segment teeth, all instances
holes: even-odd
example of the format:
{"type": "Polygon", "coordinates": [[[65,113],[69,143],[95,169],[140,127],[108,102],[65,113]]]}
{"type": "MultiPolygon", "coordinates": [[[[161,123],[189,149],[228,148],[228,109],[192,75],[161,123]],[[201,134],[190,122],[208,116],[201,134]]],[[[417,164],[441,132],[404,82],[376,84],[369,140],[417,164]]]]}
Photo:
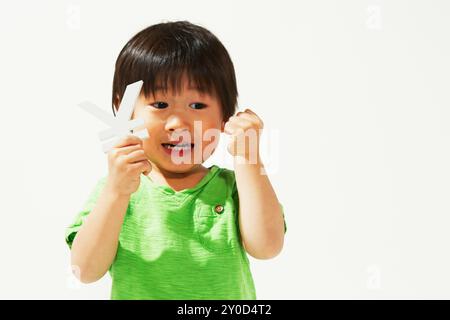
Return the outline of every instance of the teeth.
{"type": "Polygon", "coordinates": [[[176,145],[170,144],[163,144],[164,146],[165,147],[169,149],[176,149],[174,150],[183,149],[189,149],[193,146],[190,144],[180,144],[176,145]]]}

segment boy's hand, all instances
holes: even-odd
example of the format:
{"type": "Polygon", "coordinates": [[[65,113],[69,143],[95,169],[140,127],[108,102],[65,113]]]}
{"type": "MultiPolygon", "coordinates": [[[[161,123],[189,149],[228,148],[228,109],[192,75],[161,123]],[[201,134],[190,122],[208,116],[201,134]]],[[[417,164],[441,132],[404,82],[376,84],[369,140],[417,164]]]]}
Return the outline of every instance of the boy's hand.
{"type": "Polygon", "coordinates": [[[108,158],[109,172],[107,180],[107,186],[114,192],[119,195],[123,195],[127,196],[132,194],[138,189],[140,182],[140,173],[149,174],[152,169],[151,165],[144,152],[142,139],[129,134],[117,143],[108,154],[108,158]]]}
{"type": "Polygon", "coordinates": [[[238,112],[236,115],[229,118],[224,127],[224,132],[233,136],[227,148],[229,153],[233,156],[239,156],[243,157],[247,160],[252,159],[259,159],[259,140],[263,127],[263,122],[254,112],[246,108],[244,112],[238,112]]]}

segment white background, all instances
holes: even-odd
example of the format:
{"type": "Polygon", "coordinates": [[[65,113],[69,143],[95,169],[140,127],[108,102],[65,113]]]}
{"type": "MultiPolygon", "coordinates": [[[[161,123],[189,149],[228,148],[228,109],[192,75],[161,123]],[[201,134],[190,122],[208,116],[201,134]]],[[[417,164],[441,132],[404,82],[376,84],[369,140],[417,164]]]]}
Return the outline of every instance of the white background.
{"type": "MultiPolygon", "coordinates": [[[[362,298],[450,298],[449,218],[450,166],[450,93],[450,1],[355,0],[351,1],[179,1],[3,1],[0,5],[1,56],[0,63],[1,113],[1,149],[0,298],[49,299],[109,299],[110,276],[94,284],[78,285],[71,276],[69,250],[64,241],[64,232],[99,178],[107,173],[106,157],[101,151],[97,133],[104,125],[75,105],[87,99],[109,110],[114,64],[120,49],[135,33],[152,24],[168,20],[188,20],[206,27],[218,36],[227,48],[235,64],[240,96],[239,107],[252,109],[265,121],[265,134],[279,132],[279,140],[272,152],[265,152],[276,162],[270,178],[284,207],[288,228],[283,253],[271,261],[250,260],[259,299],[362,298]]],[[[230,164],[226,155],[216,161],[221,167],[230,164]]]]}

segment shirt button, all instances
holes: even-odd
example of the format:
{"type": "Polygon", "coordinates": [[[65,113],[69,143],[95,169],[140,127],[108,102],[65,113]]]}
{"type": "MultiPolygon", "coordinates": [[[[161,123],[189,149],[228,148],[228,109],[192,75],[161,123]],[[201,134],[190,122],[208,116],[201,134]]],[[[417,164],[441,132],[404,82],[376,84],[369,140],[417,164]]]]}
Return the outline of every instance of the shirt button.
{"type": "Polygon", "coordinates": [[[224,209],[225,208],[221,205],[216,205],[215,208],[215,212],[219,214],[223,214],[222,213],[224,209]]]}

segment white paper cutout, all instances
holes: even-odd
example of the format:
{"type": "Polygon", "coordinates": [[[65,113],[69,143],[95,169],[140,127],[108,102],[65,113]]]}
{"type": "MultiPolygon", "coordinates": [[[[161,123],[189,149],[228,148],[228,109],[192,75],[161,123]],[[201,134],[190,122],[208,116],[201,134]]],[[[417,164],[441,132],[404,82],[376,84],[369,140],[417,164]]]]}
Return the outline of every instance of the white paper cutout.
{"type": "Polygon", "coordinates": [[[130,133],[130,130],[132,130],[139,126],[144,125],[144,119],[138,118],[131,120],[136,101],[138,99],[143,83],[142,79],[127,86],[118,111],[115,117],[109,114],[94,104],[88,101],[83,102],[78,104],[81,108],[105,123],[110,127],[98,133],[99,140],[103,142],[102,147],[103,153],[108,153],[120,139],[129,134],[134,135],[142,139],[145,139],[149,137],[148,131],[145,128],[137,132],[130,133]]]}

